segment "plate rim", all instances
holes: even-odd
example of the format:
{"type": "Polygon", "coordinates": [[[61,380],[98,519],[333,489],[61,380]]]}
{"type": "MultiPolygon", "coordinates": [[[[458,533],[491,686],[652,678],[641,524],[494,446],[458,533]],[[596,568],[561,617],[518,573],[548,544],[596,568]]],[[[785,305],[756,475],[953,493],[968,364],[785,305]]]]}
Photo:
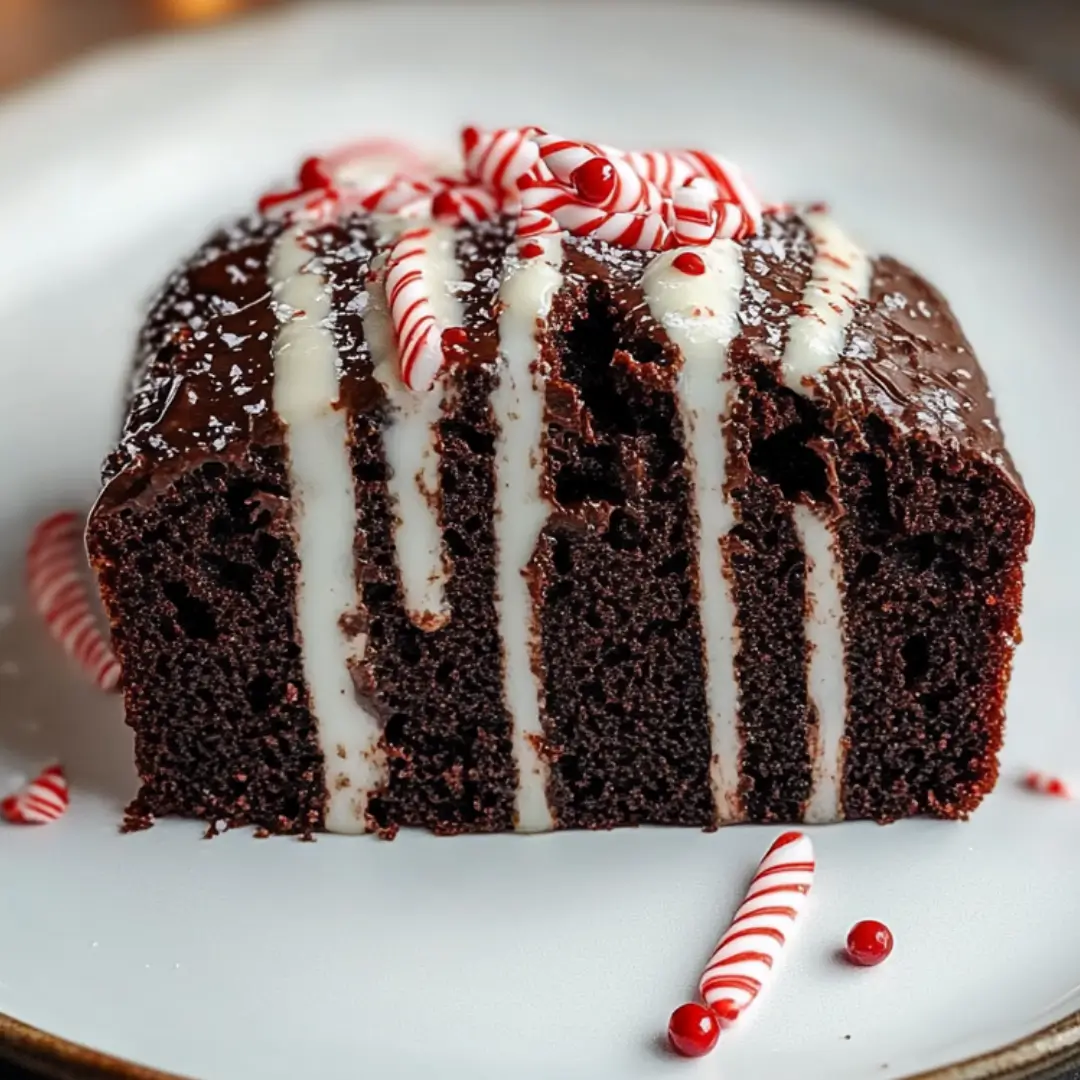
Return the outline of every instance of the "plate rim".
{"type": "MultiPolygon", "coordinates": [[[[0,1052],[13,1055],[14,1063],[33,1068],[45,1068],[59,1080],[196,1080],[99,1051],[24,1023],[5,1013],[0,1013],[0,1052]]],[[[932,1070],[909,1075],[898,1080],[1035,1080],[1048,1075],[1046,1070],[1080,1063],[1080,1009],[1056,1023],[997,1049],[932,1070]]]]}
{"type": "MultiPolygon", "coordinates": [[[[0,1010],[0,1066],[5,1062],[40,1071],[56,1080],[199,1080],[186,1074],[170,1072],[107,1053],[24,1022],[0,1010]]],[[[1080,1008],[1054,1023],[1000,1047],[943,1066],[897,1078],[901,1080],[1045,1080],[1071,1065],[1080,1065],[1080,1008]]],[[[170,39],[162,35],[140,36],[93,50],[88,56],[54,69],[3,95],[0,115],[11,115],[57,95],[92,70],[112,61],[123,61],[152,52],[191,49],[212,36],[233,36],[251,23],[286,23],[299,9],[287,7],[251,15],[237,23],[187,30],[170,39]]],[[[860,18],[868,24],[889,24],[910,41],[963,56],[966,62],[1007,78],[1022,95],[1040,97],[1042,106],[1077,125],[1076,103],[1060,90],[1033,77],[1029,71],[992,49],[981,47],[963,35],[947,36],[934,34],[924,26],[881,11],[847,11],[831,0],[816,0],[814,5],[832,14],[844,11],[847,18],[860,18]]],[[[324,0],[308,7],[345,7],[339,0],[324,0]]],[[[790,0],[774,0],[774,6],[781,6],[790,0]]],[[[391,6],[377,2],[372,7],[391,6]]]]}

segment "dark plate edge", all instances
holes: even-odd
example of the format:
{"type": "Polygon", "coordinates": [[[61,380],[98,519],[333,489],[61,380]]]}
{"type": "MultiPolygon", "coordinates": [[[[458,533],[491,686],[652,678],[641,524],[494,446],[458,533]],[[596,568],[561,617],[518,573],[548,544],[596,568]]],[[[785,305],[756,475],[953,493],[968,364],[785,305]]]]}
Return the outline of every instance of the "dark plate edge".
{"type": "MultiPolygon", "coordinates": [[[[14,1063],[37,1070],[53,1080],[185,1080],[178,1074],[164,1072],[103,1053],[48,1033],[0,1012],[0,1052],[14,1063]]],[[[907,1080],[1050,1080],[1058,1068],[1076,1063],[1080,1037],[1080,1010],[1050,1026],[999,1049],[951,1065],[903,1078],[907,1080]]]]}

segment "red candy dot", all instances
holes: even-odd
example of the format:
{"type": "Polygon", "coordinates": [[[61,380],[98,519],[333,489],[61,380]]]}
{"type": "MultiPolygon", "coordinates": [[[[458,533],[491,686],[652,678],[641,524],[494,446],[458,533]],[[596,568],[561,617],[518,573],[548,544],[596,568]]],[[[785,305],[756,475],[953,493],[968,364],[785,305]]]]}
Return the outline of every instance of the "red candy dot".
{"type": "Polygon", "coordinates": [[[458,327],[452,327],[443,331],[441,338],[441,343],[444,353],[460,349],[466,345],[468,341],[468,333],[464,328],[458,327]]]}
{"type": "Polygon", "coordinates": [[[458,204],[456,198],[450,190],[445,190],[437,193],[432,199],[431,210],[432,216],[437,219],[456,219],[459,215],[458,204]]]}
{"type": "Polygon", "coordinates": [[[697,1003],[686,1003],[677,1008],[671,1016],[668,1027],[668,1038],[673,1049],[684,1057],[698,1057],[709,1053],[716,1045],[720,1032],[719,1022],[715,1014],[709,1008],[697,1003]]]}
{"type": "Polygon", "coordinates": [[[542,256],[544,248],[538,243],[534,242],[528,242],[520,247],[519,252],[521,258],[530,259],[542,256]]]}
{"type": "Polygon", "coordinates": [[[705,273],[706,267],[704,260],[698,254],[690,252],[684,252],[679,255],[673,260],[672,265],[678,270],[685,274],[692,276],[698,276],[705,273]]]}
{"type": "Polygon", "coordinates": [[[598,205],[604,203],[612,194],[616,185],[616,174],[613,165],[604,158],[596,157],[587,161],[572,171],[570,178],[571,182],[578,194],[584,201],[598,205]]]}
{"type": "Polygon", "coordinates": [[[479,133],[476,128],[471,126],[465,128],[462,133],[462,139],[465,153],[468,154],[476,147],[479,141],[479,133]]]}
{"type": "Polygon", "coordinates": [[[893,937],[889,928],[882,923],[874,920],[865,920],[857,923],[850,931],[847,940],[847,956],[852,963],[862,966],[874,966],[885,960],[890,954],[893,948],[893,937]]]}
{"type": "Polygon", "coordinates": [[[302,190],[306,191],[329,185],[331,179],[325,169],[322,159],[315,157],[310,157],[303,162],[299,171],[299,183],[302,190]]]}

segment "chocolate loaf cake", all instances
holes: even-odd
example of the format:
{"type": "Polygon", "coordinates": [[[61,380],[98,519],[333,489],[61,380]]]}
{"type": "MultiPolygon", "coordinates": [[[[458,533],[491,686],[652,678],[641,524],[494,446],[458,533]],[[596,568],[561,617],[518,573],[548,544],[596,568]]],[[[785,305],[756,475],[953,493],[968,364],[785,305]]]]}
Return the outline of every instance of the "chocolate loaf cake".
{"type": "Polygon", "coordinates": [[[124,427],[87,529],[88,545],[112,628],[141,781],[133,815],[180,815],[278,832],[523,831],[652,823],[687,825],[967,815],[994,786],[1033,510],[1004,444],[984,375],[944,298],[912,269],[862,252],[824,208],[762,208],[732,165],[705,153],[629,154],[526,130],[466,133],[464,175],[371,176],[394,148],[366,145],[305,163],[296,188],[264,199],[259,213],[220,231],[174,274],[153,304],[139,343],[124,427]]]}

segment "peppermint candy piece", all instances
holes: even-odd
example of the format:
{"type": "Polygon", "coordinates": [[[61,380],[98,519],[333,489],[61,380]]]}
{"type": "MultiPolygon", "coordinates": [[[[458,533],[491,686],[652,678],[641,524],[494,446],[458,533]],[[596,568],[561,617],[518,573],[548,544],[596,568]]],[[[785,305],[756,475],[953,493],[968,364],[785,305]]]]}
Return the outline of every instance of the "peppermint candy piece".
{"type": "Polygon", "coordinates": [[[677,245],[704,245],[716,238],[718,227],[718,216],[711,193],[699,187],[684,186],[676,190],[666,204],[666,219],[677,245]]]}
{"type": "MultiPolygon", "coordinates": [[[[545,218],[553,220],[563,229],[575,236],[588,236],[624,247],[640,250],[662,250],[670,244],[671,231],[661,212],[614,212],[580,202],[573,191],[555,181],[530,181],[522,185],[521,196],[522,216],[530,215],[530,222],[543,222],[545,218]]],[[[518,236],[536,234],[523,233],[519,226],[518,236]]]]}
{"type": "Polygon", "coordinates": [[[555,218],[537,207],[529,209],[522,209],[517,220],[516,234],[519,239],[559,233],[563,231],[555,218]]]}
{"type": "Polygon", "coordinates": [[[443,365],[443,336],[450,328],[440,327],[431,300],[430,284],[426,277],[432,256],[432,244],[437,241],[433,229],[428,227],[416,227],[403,232],[390,250],[386,270],[386,291],[395,338],[397,342],[402,380],[411,390],[426,391],[433,386],[443,365]]]}
{"type": "Polygon", "coordinates": [[[118,687],[121,673],[120,666],[100,625],[87,581],[88,571],[82,537],[84,517],[69,510],[47,517],[34,530],[27,551],[28,588],[32,602],[55,640],[101,690],[114,692],[118,687]]]}
{"type": "Polygon", "coordinates": [[[45,768],[40,775],[17,792],[0,801],[0,816],[12,824],[47,824],[60,818],[67,810],[70,800],[68,784],[63,769],[58,763],[45,768]]]}
{"type": "Polygon", "coordinates": [[[537,130],[531,137],[531,141],[537,150],[539,159],[549,172],[550,176],[564,185],[570,185],[575,171],[594,159],[608,157],[601,148],[594,144],[579,142],[537,130]]]}
{"type": "Polygon", "coordinates": [[[658,151],[630,151],[623,155],[630,166],[641,176],[650,183],[654,185],[664,194],[670,195],[677,189],[683,187],[692,179],[703,174],[678,152],[658,151]]]}
{"type": "MultiPolygon", "coordinates": [[[[408,144],[392,138],[376,137],[356,141],[335,149],[322,157],[308,160],[319,168],[334,186],[357,188],[379,182],[381,178],[399,175],[421,177],[430,176],[433,170],[431,164],[408,144]]],[[[301,168],[300,180],[304,180],[304,172],[301,168]]]]}
{"type": "MultiPolygon", "coordinates": [[[[649,251],[707,243],[716,237],[741,240],[760,228],[761,206],[738,170],[722,159],[698,150],[626,153],[606,146],[563,138],[533,126],[485,131],[467,127],[462,134],[464,177],[438,175],[417,155],[392,140],[366,140],[322,157],[309,159],[301,166],[296,188],[264,197],[259,209],[320,222],[354,209],[453,225],[476,224],[507,211],[517,214],[516,236],[521,239],[565,231],[627,248],[649,251]]],[[[387,265],[387,287],[403,382],[415,390],[433,386],[450,347],[444,335],[455,328],[440,327],[424,268],[430,257],[431,231],[421,227],[403,233],[391,250],[387,265]]]]}
{"type": "Polygon", "coordinates": [[[430,207],[430,200],[437,189],[432,183],[403,176],[395,176],[387,183],[367,193],[359,193],[352,197],[363,209],[377,213],[398,214],[404,216],[419,216],[430,207]],[[412,213],[406,214],[407,209],[412,213]]]}
{"type": "Polygon", "coordinates": [[[787,832],[776,839],[760,863],[744,900],[710,958],[700,979],[699,988],[702,998],[725,1026],[734,1023],[755,1000],[768,981],[787,941],[795,921],[804,906],[813,881],[815,865],[812,843],[806,835],[798,832],[787,832]]]}
{"type": "Polygon", "coordinates": [[[532,137],[539,129],[530,128],[483,131],[470,127],[462,132],[463,155],[466,176],[470,181],[499,193],[513,193],[522,177],[536,173],[541,151],[532,137]]]}
{"type": "Polygon", "coordinates": [[[431,202],[431,216],[437,221],[455,224],[467,223],[471,224],[492,219],[501,211],[502,201],[498,196],[479,185],[463,185],[455,187],[449,187],[434,195],[431,202]]]}

